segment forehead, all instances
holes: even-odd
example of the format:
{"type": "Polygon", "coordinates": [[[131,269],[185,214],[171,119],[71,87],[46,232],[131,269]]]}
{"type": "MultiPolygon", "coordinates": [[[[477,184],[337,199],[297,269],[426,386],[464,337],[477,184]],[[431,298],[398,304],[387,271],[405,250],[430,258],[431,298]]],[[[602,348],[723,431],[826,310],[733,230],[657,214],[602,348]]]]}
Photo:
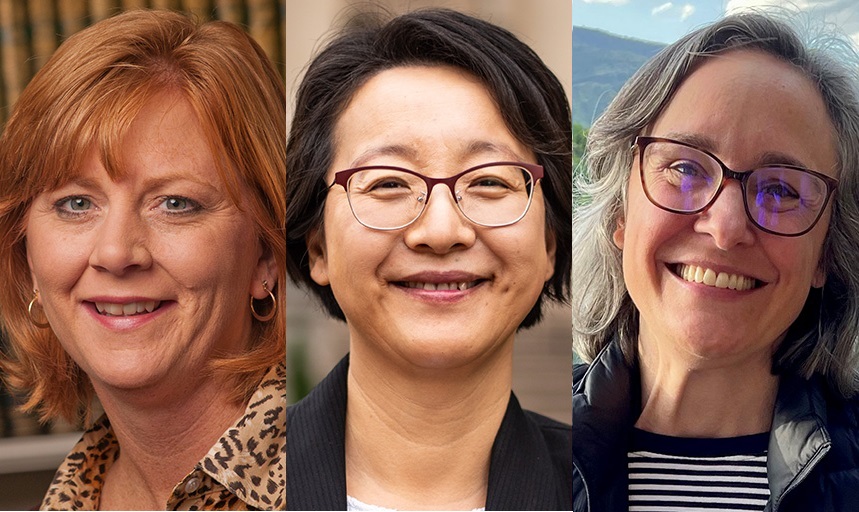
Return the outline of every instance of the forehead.
{"type": "Polygon", "coordinates": [[[361,163],[364,155],[371,155],[381,148],[387,148],[400,157],[418,165],[449,158],[451,154],[466,153],[474,149],[501,148],[507,158],[524,159],[532,153],[511,134],[489,89],[475,77],[465,72],[449,66],[402,66],[383,71],[373,76],[356,91],[337,120],[334,133],[335,166],[356,166],[361,163]]]}
{"type": "Polygon", "coordinates": [[[131,122],[126,125],[107,124],[96,128],[88,137],[86,131],[76,143],[80,148],[74,156],[75,162],[63,172],[56,174],[48,189],[60,187],[70,182],[91,178],[104,171],[111,180],[177,177],[185,175],[203,181],[216,188],[228,190],[232,197],[234,184],[226,183],[227,169],[222,169],[223,161],[217,157],[207,129],[186,97],[177,91],[166,90],[152,94],[134,113],[131,122]],[[104,130],[110,130],[110,136],[106,136],[104,130]]]}
{"type": "Polygon", "coordinates": [[[723,54],[707,57],[686,77],[668,104],[652,124],[652,135],[712,141],[704,149],[710,150],[732,168],[746,169],[759,164],[766,154],[783,154],[806,167],[836,177],[838,160],[835,130],[822,97],[813,82],[794,66],[766,53],[752,50],[735,50],[723,54]]]}

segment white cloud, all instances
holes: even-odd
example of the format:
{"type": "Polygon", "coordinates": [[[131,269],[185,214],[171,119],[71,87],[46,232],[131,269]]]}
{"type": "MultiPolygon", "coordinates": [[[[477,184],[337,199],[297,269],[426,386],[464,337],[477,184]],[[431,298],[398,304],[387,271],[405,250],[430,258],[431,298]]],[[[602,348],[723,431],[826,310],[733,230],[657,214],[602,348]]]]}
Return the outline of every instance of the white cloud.
{"type": "Polygon", "coordinates": [[[614,5],[618,6],[627,4],[629,0],[583,0],[584,3],[601,4],[605,4],[614,5]]]}
{"type": "MultiPolygon", "coordinates": [[[[666,2],[652,9],[651,13],[652,17],[666,13],[676,13],[678,9],[674,6],[673,2],[666,2]]],[[[695,11],[695,7],[692,5],[687,3],[680,7],[679,8],[679,17],[680,21],[684,21],[690,17],[695,11]]],[[[672,19],[675,18],[676,14],[671,16],[672,19]]]]}
{"type": "Polygon", "coordinates": [[[681,10],[681,15],[680,17],[681,21],[685,21],[687,19],[695,12],[695,8],[693,5],[689,4],[684,4],[681,10]]]}
{"type": "Polygon", "coordinates": [[[674,5],[670,2],[666,2],[652,9],[651,14],[655,16],[656,15],[666,11],[670,9],[674,5]]]}

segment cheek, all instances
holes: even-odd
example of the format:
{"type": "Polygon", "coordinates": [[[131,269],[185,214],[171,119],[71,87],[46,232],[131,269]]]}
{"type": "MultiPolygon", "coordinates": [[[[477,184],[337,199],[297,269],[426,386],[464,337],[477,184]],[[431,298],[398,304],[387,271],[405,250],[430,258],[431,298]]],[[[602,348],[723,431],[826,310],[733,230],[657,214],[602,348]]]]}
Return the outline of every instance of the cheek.
{"type": "Polygon", "coordinates": [[[325,254],[328,276],[332,290],[337,295],[342,295],[342,291],[361,290],[357,285],[348,285],[344,283],[364,280],[368,278],[375,278],[379,267],[391,253],[394,247],[392,240],[397,238],[396,232],[387,232],[370,230],[359,224],[354,218],[344,197],[343,201],[332,201],[326,207],[324,218],[325,254]]]}
{"type": "Polygon", "coordinates": [[[815,284],[814,279],[819,267],[822,254],[822,237],[815,236],[804,240],[804,237],[792,238],[772,238],[762,241],[766,253],[778,272],[779,280],[784,282],[797,289],[803,298],[806,290],[815,284]]]}
{"type": "Polygon", "coordinates": [[[554,260],[547,245],[544,214],[540,214],[526,222],[522,221],[506,228],[486,229],[480,231],[480,240],[501,263],[503,268],[501,276],[505,291],[528,289],[527,296],[537,295],[541,292],[548,276],[550,277],[554,269],[554,260]]]}
{"type": "Polygon", "coordinates": [[[90,237],[83,235],[74,235],[47,229],[37,223],[30,223],[27,228],[26,239],[26,251],[34,287],[39,289],[41,297],[47,301],[52,299],[51,295],[57,291],[70,289],[78,280],[88,266],[90,241],[90,237]]]}
{"type": "Polygon", "coordinates": [[[259,261],[262,250],[253,225],[249,223],[231,223],[218,229],[203,229],[176,236],[161,237],[153,249],[154,264],[161,266],[183,286],[189,289],[202,288],[222,288],[237,295],[250,294],[248,285],[259,261]]]}

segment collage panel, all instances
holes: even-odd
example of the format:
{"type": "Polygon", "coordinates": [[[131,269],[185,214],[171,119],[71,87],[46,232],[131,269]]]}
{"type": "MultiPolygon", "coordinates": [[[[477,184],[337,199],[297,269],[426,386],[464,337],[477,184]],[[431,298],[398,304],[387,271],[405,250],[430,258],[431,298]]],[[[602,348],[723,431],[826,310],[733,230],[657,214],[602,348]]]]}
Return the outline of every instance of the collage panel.
{"type": "Polygon", "coordinates": [[[288,148],[288,250],[291,263],[287,333],[290,413],[288,417],[287,506],[294,510],[375,507],[403,509],[569,509],[570,423],[569,267],[570,151],[570,6],[560,2],[329,2],[316,2],[294,17],[287,16],[287,81],[291,126],[288,148]],[[531,435],[517,429],[522,409],[532,410],[523,421],[531,435]],[[542,322],[525,329],[537,318],[535,303],[542,302],[542,322]],[[518,401],[509,400],[511,384],[518,401]]]}
{"type": "Polygon", "coordinates": [[[854,3],[749,1],[661,3],[573,1],[573,141],[574,145],[573,226],[573,511],[640,512],[723,510],[768,511],[835,511],[853,509],[859,501],[859,429],[856,422],[859,366],[858,277],[854,263],[859,240],[855,214],[859,195],[859,11],[854,3]]]}
{"type": "Polygon", "coordinates": [[[0,141],[0,355],[2,434],[0,441],[0,510],[272,510],[285,508],[285,180],[286,96],[283,78],[283,2],[279,0],[240,1],[174,0],[38,0],[0,2],[3,132],[0,141]]]}

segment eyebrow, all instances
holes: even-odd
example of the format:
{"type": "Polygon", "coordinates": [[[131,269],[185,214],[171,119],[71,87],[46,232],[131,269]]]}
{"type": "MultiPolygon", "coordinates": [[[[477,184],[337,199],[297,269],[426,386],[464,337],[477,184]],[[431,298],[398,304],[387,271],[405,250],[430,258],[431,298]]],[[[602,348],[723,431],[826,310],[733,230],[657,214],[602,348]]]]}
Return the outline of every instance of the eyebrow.
{"type": "Polygon", "coordinates": [[[351,162],[350,167],[354,168],[362,166],[372,159],[379,156],[395,156],[404,158],[413,161],[417,159],[417,154],[415,150],[409,146],[397,144],[375,147],[371,148],[361,153],[356,159],[351,162]]]}
{"type": "Polygon", "coordinates": [[[469,143],[466,150],[466,154],[470,156],[484,154],[502,154],[506,158],[514,160],[523,160],[524,156],[519,154],[506,144],[480,140],[474,140],[469,143]]]}
{"type": "Polygon", "coordinates": [[[182,181],[187,182],[209,189],[217,191],[219,189],[211,183],[203,180],[197,179],[195,175],[191,175],[172,173],[149,179],[146,179],[146,188],[151,189],[157,189],[176,182],[182,181]]]}
{"type": "MultiPolygon", "coordinates": [[[[394,156],[403,158],[412,161],[418,160],[418,153],[414,148],[406,145],[398,144],[392,144],[371,148],[361,153],[356,159],[351,162],[350,167],[353,168],[362,166],[372,159],[379,156],[394,156]]],[[[506,144],[482,140],[473,140],[464,145],[464,149],[460,154],[464,157],[478,156],[483,154],[500,155],[507,159],[519,161],[524,158],[506,144]]]]}
{"type": "MultiPolygon", "coordinates": [[[[183,175],[176,173],[170,173],[165,175],[145,179],[145,188],[148,190],[153,190],[168,186],[172,183],[183,181],[214,191],[220,190],[208,182],[198,179],[194,176],[183,175]]],[[[70,186],[74,186],[86,189],[93,189],[91,188],[101,189],[100,181],[80,175],[70,179],[56,187],[52,190],[56,190],[70,186]]]]}
{"type": "MultiPolygon", "coordinates": [[[[790,165],[807,169],[811,168],[800,160],[788,154],[776,151],[768,151],[759,155],[751,169],[740,170],[740,172],[778,164],[790,165]]],[[[669,132],[665,137],[686,143],[715,154],[717,149],[717,144],[715,140],[705,135],[680,132],[669,132]]]]}

